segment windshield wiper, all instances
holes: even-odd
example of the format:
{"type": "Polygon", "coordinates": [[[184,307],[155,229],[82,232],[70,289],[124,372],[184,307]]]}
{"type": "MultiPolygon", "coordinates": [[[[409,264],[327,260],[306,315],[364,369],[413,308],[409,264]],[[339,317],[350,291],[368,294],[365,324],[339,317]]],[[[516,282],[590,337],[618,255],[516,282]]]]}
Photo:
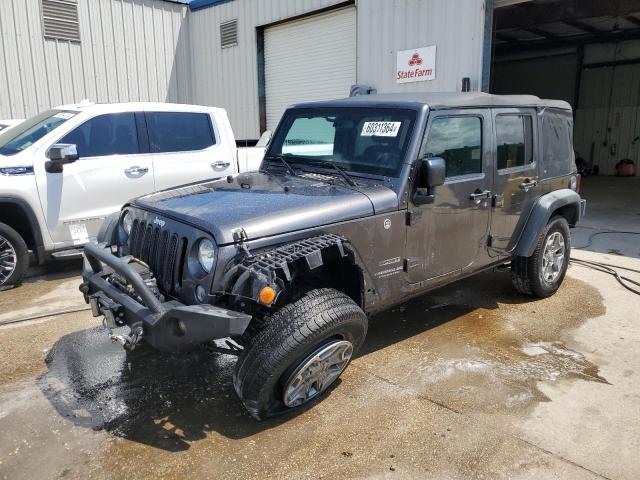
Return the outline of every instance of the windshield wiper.
{"type": "Polygon", "coordinates": [[[329,161],[314,160],[307,162],[312,165],[316,165],[333,168],[336,171],[341,175],[347,184],[353,187],[357,187],[358,185],[345,171],[345,170],[337,165],[333,162],[329,161]]]}
{"type": "Polygon", "coordinates": [[[281,156],[277,156],[273,155],[274,156],[267,156],[266,159],[267,161],[272,160],[276,160],[281,162],[292,176],[298,176],[298,175],[290,164],[281,156]]]}

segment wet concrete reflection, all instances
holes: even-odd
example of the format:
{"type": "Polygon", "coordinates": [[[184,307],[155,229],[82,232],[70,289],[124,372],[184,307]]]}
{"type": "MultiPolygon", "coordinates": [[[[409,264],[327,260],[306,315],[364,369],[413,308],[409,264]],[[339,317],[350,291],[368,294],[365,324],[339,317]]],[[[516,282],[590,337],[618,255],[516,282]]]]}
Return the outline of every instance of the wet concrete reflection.
{"type": "MultiPolygon", "coordinates": [[[[598,292],[578,280],[568,279],[561,294],[541,302],[514,294],[507,274],[484,274],[437,291],[379,315],[371,320],[368,339],[355,364],[402,388],[409,388],[455,411],[483,412],[498,411],[520,412],[546,399],[537,388],[537,382],[571,377],[602,382],[596,366],[587,362],[580,353],[565,346],[566,334],[586,320],[604,312],[598,292]]],[[[212,355],[202,347],[168,356],[143,347],[128,355],[119,345],[111,344],[103,331],[95,328],[65,335],[58,340],[46,358],[47,371],[37,379],[39,386],[59,414],[79,426],[97,430],[104,429],[116,436],[169,451],[183,451],[212,431],[231,439],[244,438],[291,420],[292,415],[261,423],[250,418],[235,395],[232,384],[233,357],[212,355]]]]}

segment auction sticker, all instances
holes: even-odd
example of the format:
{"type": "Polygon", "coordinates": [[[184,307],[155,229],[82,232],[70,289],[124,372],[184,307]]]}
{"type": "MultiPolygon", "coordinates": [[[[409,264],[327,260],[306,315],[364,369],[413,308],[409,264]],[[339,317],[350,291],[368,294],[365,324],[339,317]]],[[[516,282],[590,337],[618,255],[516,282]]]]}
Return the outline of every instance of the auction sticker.
{"type": "Polygon", "coordinates": [[[401,122],[365,122],[362,129],[361,136],[375,136],[396,137],[400,128],[401,122]]]}

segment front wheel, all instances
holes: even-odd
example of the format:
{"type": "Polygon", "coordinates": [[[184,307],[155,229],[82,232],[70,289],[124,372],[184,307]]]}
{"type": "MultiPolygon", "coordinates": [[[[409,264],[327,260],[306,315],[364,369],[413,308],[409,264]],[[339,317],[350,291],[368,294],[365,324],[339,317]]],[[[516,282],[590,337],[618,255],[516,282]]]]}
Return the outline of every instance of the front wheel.
{"type": "Polygon", "coordinates": [[[234,387],[238,396],[253,417],[260,420],[301,407],[321,396],[338,378],[363,343],[367,329],[367,316],[350,297],[333,289],[316,289],[305,294],[302,298],[284,307],[268,318],[266,323],[247,346],[237,362],[233,378],[234,387]]]}
{"type": "Polygon", "coordinates": [[[0,290],[8,289],[19,284],[22,280],[26,272],[29,262],[28,249],[25,242],[18,232],[4,223],[0,223],[0,290]]]}
{"type": "Polygon", "coordinates": [[[512,280],[515,287],[520,293],[541,298],[545,298],[554,294],[562,283],[568,267],[571,247],[569,226],[566,219],[560,216],[555,216],[549,222],[540,235],[532,257],[516,257],[512,263],[512,280]]]}

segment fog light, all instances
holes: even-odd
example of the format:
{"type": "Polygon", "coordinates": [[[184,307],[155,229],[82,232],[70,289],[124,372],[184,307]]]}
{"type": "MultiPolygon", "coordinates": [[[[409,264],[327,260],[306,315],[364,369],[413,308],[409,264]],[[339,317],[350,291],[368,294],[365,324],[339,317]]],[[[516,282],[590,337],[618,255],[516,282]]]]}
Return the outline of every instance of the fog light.
{"type": "Polygon", "coordinates": [[[201,303],[204,303],[206,296],[206,292],[204,288],[202,286],[198,285],[195,290],[196,300],[201,303]]]}
{"type": "Polygon", "coordinates": [[[276,297],[276,292],[273,288],[269,286],[265,286],[260,290],[259,295],[259,302],[265,305],[271,305],[275,301],[276,297]]]}

